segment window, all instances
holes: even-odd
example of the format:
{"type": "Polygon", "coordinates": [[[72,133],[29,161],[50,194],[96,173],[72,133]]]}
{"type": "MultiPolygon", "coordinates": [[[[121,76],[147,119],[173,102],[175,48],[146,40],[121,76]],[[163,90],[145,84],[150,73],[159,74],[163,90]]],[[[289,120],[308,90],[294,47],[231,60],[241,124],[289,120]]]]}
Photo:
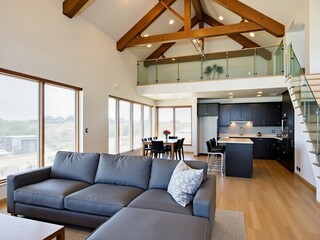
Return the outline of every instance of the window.
{"type": "Polygon", "coordinates": [[[191,139],[192,134],[191,131],[192,127],[191,122],[192,116],[191,111],[191,107],[159,107],[157,111],[158,120],[157,124],[158,134],[159,137],[163,137],[163,130],[167,129],[171,131],[171,135],[178,136],[178,138],[185,138],[184,144],[192,144],[192,137],[191,139]]]}
{"type": "Polygon", "coordinates": [[[141,118],[142,114],[141,110],[142,106],[140,104],[134,103],[133,106],[133,149],[137,149],[141,147],[142,129],[142,123],[141,118]]]}
{"type": "Polygon", "coordinates": [[[109,109],[108,111],[109,115],[108,120],[109,118],[108,128],[109,126],[109,154],[116,154],[130,151],[141,148],[142,144],[141,139],[145,136],[146,132],[151,137],[151,107],[138,103],[112,97],[109,97],[109,109]]]}
{"type": "Polygon", "coordinates": [[[120,100],[119,103],[119,131],[120,135],[119,144],[120,149],[118,150],[121,152],[125,152],[131,150],[130,140],[131,138],[131,128],[130,123],[131,119],[130,108],[130,103],[126,101],[120,100]]]}
{"type": "Polygon", "coordinates": [[[109,135],[109,153],[111,154],[115,154],[118,152],[117,149],[116,140],[117,142],[117,130],[116,125],[117,127],[116,118],[116,99],[112,98],[109,98],[109,106],[108,110],[109,124],[109,131],[108,129],[109,135]]]}
{"type": "Polygon", "coordinates": [[[55,86],[46,84],[45,87],[45,128],[45,166],[52,165],[56,152],[60,150],[69,151],[75,151],[76,147],[76,140],[75,117],[75,102],[76,98],[74,90],[55,86]]]}
{"type": "Polygon", "coordinates": [[[39,167],[39,113],[39,83],[18,79],[0,74],[0,179],[4,179],[9,175],[18,172],[39,167]]]}
{"type": "Polygon", "coordinates": [[[55,153],[59,150],[63,150],[78,151],[78,121],[77,101],[81,89],[47,80],[15,72],[2,69],[2,73],[0,73],[0,182],[4,182],[6,177],[11,174],[52,164],[55,153]]]}

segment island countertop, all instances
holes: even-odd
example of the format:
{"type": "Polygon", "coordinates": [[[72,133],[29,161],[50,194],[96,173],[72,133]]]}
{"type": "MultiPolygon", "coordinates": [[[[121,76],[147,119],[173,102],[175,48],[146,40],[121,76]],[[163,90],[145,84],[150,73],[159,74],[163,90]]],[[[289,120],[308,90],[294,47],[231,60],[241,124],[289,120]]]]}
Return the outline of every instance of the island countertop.
{"type": "Polygon", "coordinates": [[[229,143],[244,144],[253,144],[253,141],[249,138],[225,138],[223,137],[219,139],[218,142],[219,143],[227,143],[225,144],[229,143]]]}

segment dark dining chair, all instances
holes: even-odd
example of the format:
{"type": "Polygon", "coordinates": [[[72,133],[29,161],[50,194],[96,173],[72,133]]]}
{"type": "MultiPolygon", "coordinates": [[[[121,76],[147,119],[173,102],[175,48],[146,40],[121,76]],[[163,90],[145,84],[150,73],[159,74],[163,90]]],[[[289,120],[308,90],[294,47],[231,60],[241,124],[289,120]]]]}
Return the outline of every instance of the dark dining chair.
{"type": "Polygon", "coordinates": [[[167,155],[169,151],[169,149],[164,146],[163,141],[152,141],[151,148],[151,152],[153,157],[157,157],[162,155],[162,158],[165,158],[165,155],[167,155]]]}
{"type": "Polygon", "coordinates": [[[169,136],[169,139],[178,139],[178,137],[176,136],[169,136]]]}
{"type": "Polygon", "coordinates": [[[182,140],[180,139],[178,139],[176,143],[174,145],[174,153],[177,160],[181,160],[181,152],[180,152],[182,140]]]}
{"type": "Polygon", "coordinates": [[[142,140],[142,142],[144,150],[144,155],[147,156],[149,155],[149,151],[151,155],[151,145],[149,145],[143,144],[145,143],[143,142],[148,140],[145,138],[140,140],[142,140]]]}
{"type": "Polygon", "coordinates": [[[181,141],[179,150],[179,154],[182,155],[183,161],[184,159],[184,151],[183,147],[185,138],[182,138],[181,141]]]}

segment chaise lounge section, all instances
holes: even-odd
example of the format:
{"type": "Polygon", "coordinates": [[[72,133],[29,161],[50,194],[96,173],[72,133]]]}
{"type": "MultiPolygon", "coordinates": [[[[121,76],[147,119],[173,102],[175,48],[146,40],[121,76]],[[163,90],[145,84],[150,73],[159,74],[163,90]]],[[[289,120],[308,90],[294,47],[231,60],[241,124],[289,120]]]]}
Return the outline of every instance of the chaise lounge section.
{"type": "MultiPolygon", "coordinates": [[[[144,226],[145,231],[147,225],[152,223],[149,216],[154,216],[154,220],[157,224],[156,229],[160,229],[168,223],[162,219],[169,217],[173,219],[177,218],[187,222],[198,222],[203,236],[211,236],[213,225],[216,205],[216,187],[215,176],[207,174],[207,163],[200,161],[185,161],[193,169],[203,169],[203,180],[191,203],[184,207],[177,203],[167,191],[172,174],[179,161],[160,159],[152,159],[148,157],[126,156],[92,153],[58,152],[55,157],[53,166],[39,169],[19,174],[8,176],[7,181],[7,211],[13,215],[22,215],[33,218],[61,223],[96,228],[102,224],[88,239],[98,239],[95,235],[115,230],[113,222],[118,222],[122,224],[128,224],[127,230],[135,224],[144,226]],[[132,225],[125,220],[130,216],[138,216],[132,225]],[[160,218],[162,223],[158,225],[160,218]],[[209,226],[204,228],[200,226],[209,226]]],[[[170,228],[176,233],[173,224],[170,228]]],[[[198,239],[207,239],[207,237],[199,237],[198,239]]],[[[171,231],[167,230],[167,235],[171,231]]]]}

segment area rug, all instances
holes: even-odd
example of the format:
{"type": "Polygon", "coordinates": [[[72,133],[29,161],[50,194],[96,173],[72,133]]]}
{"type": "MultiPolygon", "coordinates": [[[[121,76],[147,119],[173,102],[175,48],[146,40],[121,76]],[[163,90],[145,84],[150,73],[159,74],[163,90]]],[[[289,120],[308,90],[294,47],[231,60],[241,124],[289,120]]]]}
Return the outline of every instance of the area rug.
{"type": "Polygon", "coordinates": [[[214,226],[213,235],[211,240],[245,240],[246,238],[246,233],[245,229],[244,216],[242,212],[226,210],[217,209],[216,212],[214,226]]]}

